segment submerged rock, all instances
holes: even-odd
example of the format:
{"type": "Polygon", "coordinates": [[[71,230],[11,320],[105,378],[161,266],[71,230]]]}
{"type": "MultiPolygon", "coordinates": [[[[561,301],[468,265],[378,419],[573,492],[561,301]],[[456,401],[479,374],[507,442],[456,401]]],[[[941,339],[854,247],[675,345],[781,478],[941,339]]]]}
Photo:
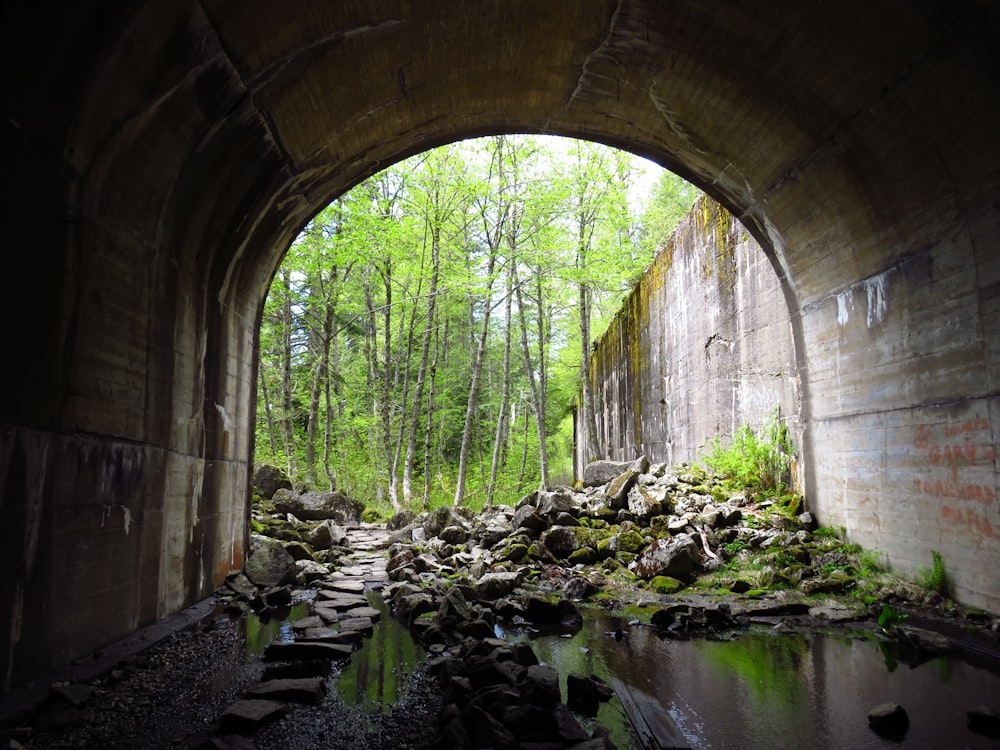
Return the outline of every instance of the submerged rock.
{"type": "Polygon", "coordinates": [[[908,715],[903,707],[895,703],[885,703],[877,706],[868,713],[868,722],[871,729],[880,735],[892,738],[901,738],[906,732],[909,726],[908,715]]]}

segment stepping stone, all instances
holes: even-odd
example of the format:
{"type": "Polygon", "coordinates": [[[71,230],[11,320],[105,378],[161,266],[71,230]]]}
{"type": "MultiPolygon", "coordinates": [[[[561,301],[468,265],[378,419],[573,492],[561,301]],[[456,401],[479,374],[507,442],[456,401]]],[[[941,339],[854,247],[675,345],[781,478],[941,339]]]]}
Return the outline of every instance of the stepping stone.
{"type": "Polygon", "coordinates": [[[292,630],[306,630],[312,628],[322,627],[324,623],[318,614],[295,621],[291,624],[292,630]]]}
{"type": "Polygon", "coordinates": [[[314,610],[318,608],[336,609],[341,611],[359,606],[366,606],[368,602],[367,598],[363,596],[354,595],[335,592],[320,592],[319,599],[314,606],[314,610]]]}
{"type": "Polygon", "coordinates": [[[314,704],[319,702],[325,693],[324,679],[320,677],[308,677],[304,678],[276,679],[263,682],[246,690],[248,696],[272,700],[280,700],[314,704]]]}
{"type": "Polygon", "coordinates": [[[248,699],[237,701],[229,705],[220,718],[220,725],[224,731],[245,732],[251,732],[263,724],[281,717],[288,711],[287,706],[282,703],[270,700],[258,699],[248,699]]]}
{"type": "Polygon", "coordinates": [[[264,661],[271,661],[307,659],[317,659],[321,658],[342,660],[350,658],[353,651],[351,647],[338,644],[313,641],[295,641],[293,642],[279,642],[270,644],[264,652],[264,661]]]}
{"type": "Polygon", "coordinates": [[[336,624],[340,619],[339,614],[335,608],[329,607],[321,607],[314,610],[316,614],[322,621],[326,625],[336,624]]]}
{"type": "MultiPolygon", "coordinates": [[[[340,567],[339,571],[342,575],[350,577],[358,577],[363,576],[365,571],[361,568],[352,566],[340,567]]],[[[362,589],[363,591],[363,581],[362,583],[362,589]]]]}
{"type": "Polygon", "coordinates": [[[351,618],[364,617],[376,622],[380,619],[381,613],[379,610],[369,606],[364,606],[347,610],[343,613],[345,618],[351,618]]]}
{"type": "Polygon", "coordinates": [[[313,677],[325,678],[331,672],[331,662],[326,659],[318,659],[314,660],[300,661],[268,665],[265,669],[262,677],[263,681],[282,679],[313,677]]]}
{"type": "Polygon", "coordinates": [[[364,633],[360,631],[352,630],[342,632],[329,629],[317,629],[314,631],[306,631],[300,639],[300,641],[312,641],[324,643],[331,643],[343,645],[353,645],[363,641],[364,633]]]}
{"type": "Polygon", "coordinates": [[[329,581],[324,582],[323,587],[320,591],[321,595],[325,591],[353,594],[362,594],[365,590],[365,582],[362,580],[334,579],[329,581]]]}
{"type": "Polygon", "coordinates": [[[373,632],[374,624],[370,618],[364,617],[353,617],[353,618],[342,620],[339,624],[340,628],[340,632],[354,631],[363,633],[365,635],[369,635],[373,632]]]}

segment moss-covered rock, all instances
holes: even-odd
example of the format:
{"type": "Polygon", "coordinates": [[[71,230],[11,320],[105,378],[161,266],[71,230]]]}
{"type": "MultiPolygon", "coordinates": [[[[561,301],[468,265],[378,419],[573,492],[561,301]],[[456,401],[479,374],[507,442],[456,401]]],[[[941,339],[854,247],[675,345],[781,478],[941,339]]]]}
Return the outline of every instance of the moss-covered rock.
{"type": "Polygon", "coordinates": [[[684,587],[684,583],[678,579],[668,576],[655,576],[649,581],[650,588],[655,592],[659,594],[669,594],[674,593],[684,587]]]}
{"type": "Polygon", "coordinates": [[[567,562],[571,564],[581,564],[590,565],[597,561],[598,557],[597,551],[590,547],[582,547],[570,553],[567,562]]]}

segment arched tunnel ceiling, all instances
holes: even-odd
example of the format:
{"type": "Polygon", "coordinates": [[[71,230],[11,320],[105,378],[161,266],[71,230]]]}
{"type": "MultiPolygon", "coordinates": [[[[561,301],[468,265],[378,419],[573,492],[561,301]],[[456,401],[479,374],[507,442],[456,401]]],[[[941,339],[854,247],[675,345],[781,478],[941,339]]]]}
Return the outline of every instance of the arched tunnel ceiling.
{"type": "MultiPolygon", "coordinates": [[[[951,183],[969,160],[982,160],[982,142],[973,153],[938,126],[955,109],[981,108],[998,115],[991,45],[981,37],[986,5],[899,2],[766,4],[682,2],[491,3],[301,2],[206,0],[200,4],[145,3],[132,15],[102,26],[82,24],[106,43],[93,61],[92,78],[77,91],[89,131],[72,132],[72,148],[84,181],[128,186],[123,201],[172,190],[174,207],[220,225],[220,245],[255,229],[251,253],[281,252],[298,226],[334,195],[395,160],[457,138],[506,131],[549,132],[595,139],[655,159],[706,189],[744,219],[765,246],[781,245],[778,268],[794,280],[800,269],[826,263],[824,287],[796,288],[804,303],[849,281],[837,278],[837,262],[814,257],[816,247],[853,245],[873,273],[885,259],[866,259],[862,238],[911,217],[906,191],[915,179],[939,185],[944,210],[957,211],[958,187],[951,183]],[[893,160],[900,129],[914,138],[924,162],[893,160]],[[950,95],[959,73],[963,84],[985,83],[980,101],[950,95]],[[142,152],[142,173],[123,181],[119,170],[135,168],[137,150],[142,152]],[[177,126],[167,133],[146,131],[174,117],[177,126]],[[193,189],[211,218],[186,203],[193,189]],[[901,195],[886,193],[885,184],[899,184],[901,195]],[[977,69],[983,81],[966,80],[977,69]],[[939,97],[927,100],[927,86],[939,97]]],[[[73,58],[74,74],[89,68],[73,58]]]]}

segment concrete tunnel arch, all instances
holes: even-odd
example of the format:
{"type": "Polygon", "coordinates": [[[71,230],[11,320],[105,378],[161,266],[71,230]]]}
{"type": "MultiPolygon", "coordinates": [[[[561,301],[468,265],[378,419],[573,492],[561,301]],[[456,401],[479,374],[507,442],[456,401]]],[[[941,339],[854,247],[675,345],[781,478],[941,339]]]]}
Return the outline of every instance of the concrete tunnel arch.
{"type": "Polygon", "coordinates": [[[256,329],[263,292],[295,232],[327,201],[393,161],[458,138],[501,132],[553,133],[599,141],[654,159],[700,186],[735,213],[766,249],[785,286],[799,359],[807,492],[818,515],[907,571],[942,551],[958,598],[1000,612],[997,444],[1000,191],[1000,75],[995,44],[1000,18],[991,5],[973,2],[802,3],[789,7],[683,1],[430,3],[240,1],[31,3],[24,0],[5,9],[3,148],[13,195],[3,204],[11,280],[1,299],[7,353],[0,409],[0,484],[7,523],[0,532],[0,671],[7,690],[210,593],[243,558],[252,430],[256,329]],[[51,305],[36,304],[40,285],[53,291],[51,305]]]}

